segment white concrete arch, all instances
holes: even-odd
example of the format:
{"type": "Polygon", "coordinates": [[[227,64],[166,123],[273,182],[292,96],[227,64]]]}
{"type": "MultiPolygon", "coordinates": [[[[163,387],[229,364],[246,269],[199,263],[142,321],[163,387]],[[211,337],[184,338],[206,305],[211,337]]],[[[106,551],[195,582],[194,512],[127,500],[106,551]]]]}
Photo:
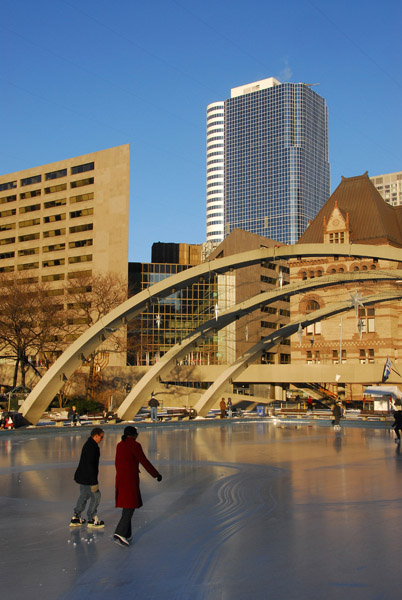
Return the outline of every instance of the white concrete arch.
{"type": "Polygon", "coordinates": [[[299,245],[263,248],[209,261],[172,276],[155,284],[146,290],[127,300],[86,331],[60,356],[34,388],[19,410],[29,422],[36,424],[64,383],[81,364],[83,360],[117,329],[124,326],[144,309],[149,301],[168,296],[176,290],[190,285],[206,275],[214,273],[224,273],[231,269],[235,269],[258,263],[263,260],[272,260],[302,257],[337,256],[355,256],[381,259],[402,262],[402,249],[385,246],[379,246],[344,244],[305,244],[299,245]]]}
{"type": "MultiPolygon", "coordinates": [[[[156,364],[152,366],[132,389],[118,409],[117,413],[120,418],[125,420],[132,419],[149,399],[157,379],[163,379],[166,374],[170,372],[178,360],[186,355],[197,345],[201,338],[209,335],[212,331],[221,329],[239,317],[254,311],[257,307],[266,305],[279,300],[284,297],[326,287],[347,283],[360,282],[376,280],[398,280],[400,276],[397,270],[384,271],[341,273],[315,279],[299,280],[292,284],[266,292],[260,294],[238,305],[231,307],[219,315],[218,321],[215,318],[205,322],[169,350],[156,364]]],[[[227,379],[233,376],[229,373],[227,379]]]]}
{"type": "MultiPolygon", "coordinates": [[[[251,363],[259,357],[263,351],[267,351],[278,343],[281,338],[286,338],[296,333],[300,325],[304,328],[308,325],[321,320],[352,309],[350,301],[344,301],[344,302],[317,310],[309,314],[304,318],[291,323],[277,330],[262,340],[231,364],[225,371],[220,374],[214,382],[202,396],[194,408],[197,412],[199,416],[206,416],[211,408],[214,406],[221,396],[225,389],[228,381],[237,377],[248,368],[249,363],[251,363]]],[[[364,305],[385,302],[391,300],[400,300],[402,297],[402,290],[399,292],[384,294],[378,294],[364,298],[364,305]]]]}

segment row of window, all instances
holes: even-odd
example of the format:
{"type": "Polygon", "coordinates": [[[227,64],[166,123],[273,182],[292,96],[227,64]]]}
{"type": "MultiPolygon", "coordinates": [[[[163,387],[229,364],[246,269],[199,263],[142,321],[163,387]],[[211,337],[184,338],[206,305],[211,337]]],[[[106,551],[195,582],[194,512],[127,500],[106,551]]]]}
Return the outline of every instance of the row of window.
{"type": "MultiPolygon", "coordinates": [[[[92,192],[90,193],[82,194],[70,197],[69,200],[70,204],[94,199],[94,193],[92,192]]],[[[55,206],[64,205],[67,203],[67,197],[58,199],[47,201],[43,204],[44,208],[51,208],[55,206]]],[[[20,200],[41,196],[42,190],[38,189],[39,190],[34,190],[20,194],[20,200]]],[[[8,203],[17,201],[17,196],[15,195],[0,198],[0,205],[8,203]]],[[[24,211],[27,207],[20,208],[20,212],[24,211]]]]}
{"type": "MultiPolygon", "coordinates": [[[[69,241],[68,246],[70,249],[91,246],[93,245],[93,239],[85,239],[83,240],[69,241]]],[[[56,244],[42,247],[42,251],[43,253],[59,251],[63,251],[66,247],[65,243],[56,244]]],[[[23,256],[39,254],[41,249],[38,245],[37,247],[29,248],[18,250],[18,256],[23,256]]],[[[1,240],[0,245],[2,246],[8,244],[15,243],[16,239],[15,237],[11,238],[7,238],[6,240],[1,240]]],[[[15,255],[14,251],[10,251],[0,255],[0,258],[9,258],[15,255]]],[[[20,242],[25,241],[26,236],[21,236],[18,238],[20,242]]]]}
{"type": "MultiPolygon", "coordinates": [[[[299,275],[301,279],[305,280],[309,278],[322,277],[324,273],[321,269],[315,271],[311,270],[307,271],[300,271],[299,275]]],[[[349,272],[367,271],[368,270],[376,270],[376,264],[366,265],[368,264],[358,265],[354,264],[349,267],[349,272]]],[[[332,274],[348,272],[348,270],[343,267],[339,267],[337,268],[333,267],[327,269],[326,274],[332,274]]]]}
{"type": "MultiPolygon", "coordinates": [[[[320,364],[323,358],[325,362],[329,358],[326,353],[323,356],[319,350],[315,351],[310,350],[306,352],[307,364],[317,363],[315,364],[320,364]]],[[[360,364],[375,363],[375,354],[374,349],[359,349],[359,354],[360,364]]],[[[333,364],[340,364],[340,355],[338,350],[332,350],[330,357],[333,364]]],[[[347,363],[347,351],[344,349],[342,349],[342,363],[347,363]]]]}
{"type": "MultiPolygon", "coordinates": [[[[70,182],[70,188],[74,189],[93,184],[95,178],[91,177],[80,180],[70,182]]],[[[67,190],[67,183],[64,183],[44,188],[44,193],[49,194],[67,190]]],[[[43,193],[41,189],[27,191],[20,194],[20,199],[25,199],[39,196],[43,193]]],[[[3,204],[15,201],[17,200],[17,196],[15,194],[0,198],[0,204],[3,204]]]]}
{"type": "MultiPolygon", "coordinates": [[[[85,262],[92,262],[93,258],[92,254],[90,255],[84,255],[68,257],[68,264],[75,264],[85,262]]],[[[66,261],[63,257],[58,259],[53,259],[42,261],[42,268],[46,268],[50,267],[66,265],[66,261]]],[[[20,271],[30,270],[39,268],[39,262],[37,261],[35,262],[19,264],[17,266],[17,270],[20,271]]],[[[9,271],[14,270],[14,265],[13,266],[0,268],[0,271],[9,271]]],[[[7,257],[8,258],[14,256],[14,252],[7,254],[12,255],[7,257]]],[[[2,258],[1,254],[0,258],[2,258]]]]}

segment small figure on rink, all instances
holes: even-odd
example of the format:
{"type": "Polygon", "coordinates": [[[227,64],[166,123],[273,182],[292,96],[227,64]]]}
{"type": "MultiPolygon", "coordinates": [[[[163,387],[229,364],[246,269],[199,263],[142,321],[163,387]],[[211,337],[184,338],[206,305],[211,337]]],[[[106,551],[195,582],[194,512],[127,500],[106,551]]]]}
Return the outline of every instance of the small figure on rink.
{"type": "Polygon", "coordinates": [[[229,397],[227,402],[227,406],[228,418],[232,418],[233,412],[233,407],[232,402],[230,397],[229,397]]]}
{"type": "Polygon", "coordinates": [[[220,402],[220,418],[223,419],[225,418],[226,414],[226,403],[224,398],[222,398],[220,402]]]}
{"type": "Polygon", "coordinates": [[[392,426],[394,430],[396,435],[395,442],[399,445],[401,442],[401,437],[400,433],[402,429],[402,413],[401,406],[399,406],[394,412],[393,417],[394,415],[394,422],[392,426]]]}
{"type": "Polygon", "coordinates": [[[157,421],[157,410],[160,404],[156,397],[155,397],[154,393],[152,393],[148,405],[150,407],[151,411],[151,420],[155,422],[157,421]]]}
{"type": "Polygon", "coordinates": [[[340,400],[338,399],[337,403],[332,405],[332,413],[334,418],[333,419],[332,423],[335,431],[339,431],[341,430],[340,421],[342,414],[342,404],[340,400]]]}

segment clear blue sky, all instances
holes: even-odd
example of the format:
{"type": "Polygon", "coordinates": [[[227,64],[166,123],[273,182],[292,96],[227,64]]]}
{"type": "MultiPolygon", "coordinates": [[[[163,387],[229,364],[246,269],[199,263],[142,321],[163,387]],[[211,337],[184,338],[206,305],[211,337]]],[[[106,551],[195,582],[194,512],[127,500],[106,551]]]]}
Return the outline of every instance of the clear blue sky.
{"type": "Polygon", "coordinates": [[[200,243],[205,240],[205,111],[208,103],[230,97],[230,88],[273,76],[283,81],[321,84],[313,89],[325,98],[329,109],[329,146],[332,191],[340,182],[341,175],[352,176],[367,172],[372,175],[402,170],[402,63],[401,59],[402,3],[398,0],[373,1],[327,0],[269,2],[265,0],[156,0],[142,3],[137,0],[3,0],[0,7],[1,30],[0,45],[2,69],[0,103],[1,124],[0,173],[4,174],[126,143],[131,145],[130,218],[130,260],[150,262],[153,241],[200,243]]]}

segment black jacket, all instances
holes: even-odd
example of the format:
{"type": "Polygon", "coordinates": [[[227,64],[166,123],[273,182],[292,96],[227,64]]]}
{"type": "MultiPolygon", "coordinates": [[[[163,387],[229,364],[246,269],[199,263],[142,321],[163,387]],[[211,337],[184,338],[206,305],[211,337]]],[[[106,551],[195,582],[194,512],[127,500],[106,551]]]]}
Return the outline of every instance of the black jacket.
{"type": "Polygon", "coordinates": [[[84,485],[94,485],[98,484],[98,476],[100,452],[99,446],[93,438],[89,437],[82,449],[80,460],[73,479],[79,484],[84,485]]]}

